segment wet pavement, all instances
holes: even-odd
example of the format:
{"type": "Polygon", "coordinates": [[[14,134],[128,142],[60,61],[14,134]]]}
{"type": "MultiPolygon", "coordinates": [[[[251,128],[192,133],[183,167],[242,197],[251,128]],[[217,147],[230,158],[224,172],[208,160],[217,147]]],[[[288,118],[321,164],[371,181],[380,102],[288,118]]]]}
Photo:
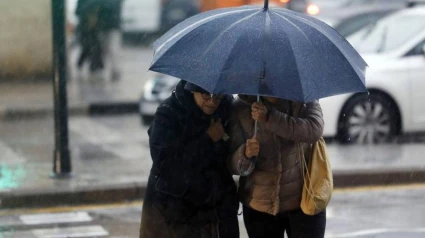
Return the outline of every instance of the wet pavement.
{"type": "Polygon", "coordinates": [[[32,120],[3,122],[0,123],[0,163],[1,167],[0,188],[0,193],[25,191],[33,193],[48,190],[58,191],[65,190],[75,190],[94,187],[125,185],[145,182],[151,165],[149,151],[147,147],[147,137],[146,128],[141,128],[139,117],[134,116],[106,117],[71,117],[69,122],[70,140],[70,147],[74,176],[70,179],[63,180],[50,178],[53,165],[52,161],[54,145],[53,136],[54,135],[52,118],[32,120]]]}
{"type": "MultiPolygon", "coordinates": [[[[109,196],[122,196],[111,200],[124,199],[140,199],[143,195],[143,191],[139,191],[146,184],[150,169],[152,164],[148,146],[147,128],[141,125],[138,115],[127,115],[125,116],[91,117],[87,116],[71,117],[69,122],[70,140],[70,146],[72,161],[73,177],[66,179],[54,179],[50,177],[53,165],[54,134],[52,118],[26,120],[0,121],[0,196],[0,200],[5,196],[20,196],[27,195],[40,196],[37,201],[30,200],[30,204],[36,206],[40,205],[43,194],[67,193],[66,198],[74,199],[73,203],[86,202],[90,194],[69,196],[73,193],[95,190],[101,193],[111,189],[109,196]],[[135,188],[139,190],[126,193],[112,191],[121,188],[135,188]]],[[[350,173],[353,179],[362,179],[357,175],[368,171],[381,172],[397,170],[407,171],[407,182],[411,182],[409,178],[410,172],[424,170],[425,164],[422,156],[425,152],[424,140],[418,140],[413,143],[367,146],[344,146],[333,143],[329,143],[329,152],[336,183],[339,174],[350,173]]],[[[98,199],[99,194],[92,194],[93,199],[98,199]]],[[[28,204],[28,200],[23,200],[23,204],[28,204]]],[[[5,207],[5,198],[2,203],[5,207]]],[[[16,201],[14,197],[9,200],[16,201]]],[[[50,200],[44,203],[54,202],[50,200]]],[[[392,178],[381,178],[387,180],[392,178]]]]}
{"type": "MultiPolygon", "coordinates": [[[[422,199],[425,195],[425,185],[415,185],[413,186],[400,186],[396,187],[341,190],[336,190],[327,211],[327,225],[326,238],[381,238],[385,237],[398,238],[414,238],[425,237],[425,204],[422,199]]],[[[117,204],[79,207],[45,208],[34,210],[7,210],[0,211],[0,238],[12,237],[41,238],[51,237],[54,233],[58,237],[71,237],[76,234],[80,237],[102,237],[129,238],[138,237],[140,218],[143,202],[138,202],[117,204]]],[[[242,218],[240,215],[241,238],[247,238],[242,218]]]]}

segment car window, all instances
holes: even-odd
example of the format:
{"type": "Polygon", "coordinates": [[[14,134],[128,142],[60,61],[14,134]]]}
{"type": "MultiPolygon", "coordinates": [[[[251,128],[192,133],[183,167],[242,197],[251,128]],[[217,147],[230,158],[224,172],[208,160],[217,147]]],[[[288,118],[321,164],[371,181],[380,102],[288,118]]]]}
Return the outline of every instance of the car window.
{"type": "Polygon", "coordinates": [[[385,18],[363,29],[348,37],[349,42],[361,53],[381,53],[390,51],[398,48],[419,32],[425,29],[425,16],[419,15],[396,14],[385,18]]]}
{"type": "Polygon", "coordinates": [[[424,54],[423,49],[423,48],[425,45],[425,40],[422,41],[422,42],[417,45],[410,51],[405,55],[408,56],[415,56],[422,55],[424,54]]]}
{"type": "Polygon", "coordinates": [[[377,13],[362,14],[349,18],[341,22],[337,25],[334,27],[342,36],[347,37],[352,34],[371,24],[375,23],[378,20],[383,17],[388,13],[386,12],[375,12],[377,13]]]}

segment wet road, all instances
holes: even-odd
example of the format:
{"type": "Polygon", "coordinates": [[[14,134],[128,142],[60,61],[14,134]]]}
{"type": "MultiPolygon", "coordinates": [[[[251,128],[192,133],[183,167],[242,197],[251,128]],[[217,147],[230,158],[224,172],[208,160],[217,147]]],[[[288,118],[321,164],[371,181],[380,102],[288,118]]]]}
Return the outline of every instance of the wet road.
{"type": "MultiPolygon", "coordinates": [[[[377,187],[364,189],[346,190],[336,190],[327,212],[328,216],[326,237],[331,238],[388,238],[414,238],[425,237],[425,204],[422,200],[425,196],[425,185],[404,186],[381,188],[377,187]]],[[[138,237],[141,210],[143,206],[142,202],[107,205],[54,208],[44,208],[36,210],[18,210],[0,211],[0,237],[4,238],[15,237],[37,238],[58,237],[104,237],[127,238],[138,237]]],[[[247,238],[241,217],[240,216],[241,238],[247,238]]]]}

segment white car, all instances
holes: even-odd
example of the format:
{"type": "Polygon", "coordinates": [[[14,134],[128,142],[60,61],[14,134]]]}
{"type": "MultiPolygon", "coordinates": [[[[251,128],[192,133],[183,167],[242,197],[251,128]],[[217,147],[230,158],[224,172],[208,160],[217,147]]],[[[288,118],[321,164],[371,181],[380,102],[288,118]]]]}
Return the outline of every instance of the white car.
{"type": "Polygon", "coordinates": [[[370,66],[366,71],[366,82],[369,94],[342,95],[326,98],[321,100],[325,121],[325,136],[335,136],[344,142],[377,143],[387,141],[394,135],[402,133],[425,131],[425,7],[416,7],[409,9],[405,9],[384,18],[352,35],[347,39],[360,53],[370,66]]]}

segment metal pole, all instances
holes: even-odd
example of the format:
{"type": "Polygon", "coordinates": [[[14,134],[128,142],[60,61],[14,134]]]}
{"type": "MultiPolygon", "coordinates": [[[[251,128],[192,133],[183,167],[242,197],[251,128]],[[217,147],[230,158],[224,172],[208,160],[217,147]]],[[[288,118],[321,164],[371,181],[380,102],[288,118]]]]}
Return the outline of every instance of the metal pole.
{"type": "Polygon", "coordinates": [[[68,177],[71,173],[71,167],[68,132],[68,114],[67,99],[66,82],[67,84],[66,75],[67,64],[66,37],[65,0],[51,0],[53,43],[53,82],[54,104],[55,132],[55,144],[53,164],[53,177],[68,177]]]}
{"type": "Polygon", "coordinates": [[[267,10],[269,6],[269,0],[265,0],[264,3],[264,9],[267,10]]]}

